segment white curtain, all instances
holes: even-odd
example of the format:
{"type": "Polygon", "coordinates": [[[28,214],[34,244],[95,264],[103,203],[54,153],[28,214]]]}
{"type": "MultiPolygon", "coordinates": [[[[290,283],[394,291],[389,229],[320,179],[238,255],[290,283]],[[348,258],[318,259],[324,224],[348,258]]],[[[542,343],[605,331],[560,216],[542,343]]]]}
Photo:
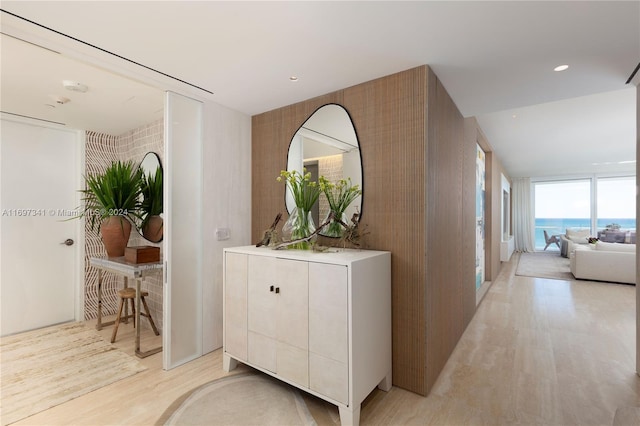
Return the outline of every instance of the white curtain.
{"type": "Polygon", "coordinates": [[[515,251],[520,252],[531,252],[535,251],[534,236],[534,219],[533,206],[531,192],[531,178],[517,178],[513,180],[513,218],[515,251]]]}

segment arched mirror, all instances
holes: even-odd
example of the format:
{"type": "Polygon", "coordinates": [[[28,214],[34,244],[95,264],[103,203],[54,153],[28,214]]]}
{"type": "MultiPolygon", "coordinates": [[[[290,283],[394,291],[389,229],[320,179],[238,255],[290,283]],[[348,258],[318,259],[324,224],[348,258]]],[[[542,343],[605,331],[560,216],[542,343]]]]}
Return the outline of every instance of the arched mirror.
{"type": "Polygon", "coordinates": [[[141,162],[139,167],[142,171],[142,190],[141,211],[142,223],[141,221],[139,232],[148,241],[155,243],[161,242],[163,238],[163,170],[159,156],[153,152],[148,152],[141,162]]]}
{"type": "MultiPolygon", "coordinates": [[[[312,181],[317,181],[319,176],[323,176],[330,181],[336,182],[342,179],[350,179],[353,185],[357,185],[363,190],[363,179],[361,155],[356,132],[351,119],[345,108],[336,104],[327,104],[316,110],[301,126],[291,140],[288,153],[287,166],[288,171],[296,170],[302,172],[303,168],[310,172],[312,181]]],[[[322,219],[329,213],[329,206],[325,197],[321,197],[311,211],[315,224],[319,224],[322,219]]],[[[354,213],[362,214],[362,196],[358,196],[349,206],[345,212],[346,218],[351,218],[354,213]]],[[[285,199],[287,211],[291,213],[295,208],[295,203],[291,194],[285,190],[285,199]]]]}

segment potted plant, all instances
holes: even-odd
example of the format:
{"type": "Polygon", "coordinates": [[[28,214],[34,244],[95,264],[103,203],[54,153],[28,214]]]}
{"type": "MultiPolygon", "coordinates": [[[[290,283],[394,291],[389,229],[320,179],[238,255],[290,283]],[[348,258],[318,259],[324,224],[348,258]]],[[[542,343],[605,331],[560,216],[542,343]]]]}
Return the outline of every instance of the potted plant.
{"type": "Polygon", "coordinates": [[[82,212],[79,217],[87,217],[91,230],[99,226],[103,243],[109,257],[116,257],[123,256],[130,236],[132,223],[140,219],[139,207],[140,203],[142,172],[133,161],[126,162],[116,161],[106,168],[104,172],[86,176],[86,189],[82,190],[84,206],[82,212]]]}
{"type": "Polygon", "coordinates": [[[334,218],[338,219],[344,223],[348,223],[348,218],[344,215],[347,208],[356,198],[362,194],[359,185],[353,185],[350,178],[346,179],[341,179],[335,183],[331,182],[323,176],[319,177],[319,185],[321,190],[325,195],[329,205],[330,210],[325,221],[329,219],[329,223],[325,228],[321,230],[320,234],[324,236],[337,238],[342,237],[345,229],[340,222],[332,219],[330,215],[333,211],[334,218]]]}
{"type": "MultiPolygon", "coordinates": [[[[277,177],[277,181],[284,181],[288,189],[291,193],[297,207],[290,214],[282,229],[283,237],[293,240],[304,238],[313,234],[316,228],[311,213],[311,208],[319,198],[320,192],[320,188],[316,182],[311,180],[311,174],[304,169],[302,173],[296,170],[290,171],[282,170],[279,177],[277,177]]],[[[309,249],[310,245],[306,242],[302,242],[297,244],[292,245],[291,248],[300,249],[309,249]]]]}
{"type": "Polygon", "coordinates": [[[140,207],[140,212],[142,220],[140,227],[144,238],[152,242],[160,242],[163,237],[163,218],[160,216],[163,212],[163,175],[162,168],[157,167],[155,174],[150,173],[145,176],[144,172],[141,176],[141,185],[142,201],[140,207]]]}

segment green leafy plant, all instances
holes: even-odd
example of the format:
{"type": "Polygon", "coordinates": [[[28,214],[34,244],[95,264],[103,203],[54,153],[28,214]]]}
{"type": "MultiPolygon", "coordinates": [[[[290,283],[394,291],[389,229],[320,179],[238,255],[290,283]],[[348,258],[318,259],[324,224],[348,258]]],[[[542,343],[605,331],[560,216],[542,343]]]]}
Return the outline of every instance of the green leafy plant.
{"type": "MultiPolygon", "coordinates": [[[[331,182],[323,176],[319,177],[319,187],[326,197],[331,211],[333,211],[336,218],[342,220],[344,213],[349,205],[362,193],[358,185],[353,185],[350,178],[346,179],[341,179],[335,183],[331,182]]],[[[341,237],[344,231],[344,226],[337,221],[333,220],[321,232],[322,235],[332,237],[341,237]]]]}
{"type": "Polygon", "coordinates": [[[316,182],[311,180],[311,174],[309,173],[303,167],[303,174],[296,170],[290,171],[282,170],[279,177],[277,179],[279,182],[284,180],[293,197],[295,203],[297,207],[309,212],[319,197],[320,193],[320,188],[316,182]]]}
{"type": "Polygon", "coordinates": [[[346,179],[340,179],[337,183],[332,183],[323,176],[320,176],[319,181],[320,190],[325,194],[331,210],[337,213],[344,213],[345,209],[363,192],[359,189],[359,185],[353,185],[350,178],[346,179]]]}
{"type": "MultiPolygon", "coordinates": [[[[320,189],[316,181],[311,181],[311,174],[304,169],[302,173],[296,170],[290,171],[282,170],[277,180],[286,182],[287,187],[293,197],[296,207],[290,214],[282,229],[284,237],[290,235],[291,239],[294,240],[305,238],[313,234],[315,227],[310,213],[311,209],[318,199],[320,194],[320,189]]],[[[310,248],[310,243],[306,241],[290,246],[290,248],[305,249],[310,248]]]]}
{"type": "Polygon", "coordinates": [[[103,173],[91,174],[85,177],[86,189],[82,190],[84,206],[79,217],[87,217],[92,231],[106,219],[113,216],[123,216],[134,222],[141,219],[139,211],[140,206],[141,184],[142,170],[132,161],[126,162],[116,161],[106,168],[103,173]]]}
{"type": "Polygon", "coordinates": [[[142,201],[140,205],[140,214],[142,218],[141,228],[144,228],[148,223],[152,216],[159,216],[163,211],[163,171],[159,166],[156,170],[155,174],[141,174],[141,185],[142,201]]]}

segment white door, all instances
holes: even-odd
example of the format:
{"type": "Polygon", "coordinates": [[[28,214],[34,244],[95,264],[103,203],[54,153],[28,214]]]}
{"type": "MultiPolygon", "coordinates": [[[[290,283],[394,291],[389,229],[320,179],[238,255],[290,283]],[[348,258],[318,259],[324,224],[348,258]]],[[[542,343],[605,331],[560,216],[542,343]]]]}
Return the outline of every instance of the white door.
{"type": "Polygon", "coordinates": [[[78,132],[16,122],[3,119],[0,123],[0,209],[1,213],[0,234],[0,302],[1,313],[0,334],[6,335],[73,320],[76,316],[78,266],[78,220],[65,220],[79,204],[78,190],[80,157],[80,141],[78,132]],[[67,240],[73,240],[73,245],[62,244],[67,240]]]}
{"type": "Polygon", "coordinates": [[[169,332],[163,332],[163,369],[170,369],[201,356],[203,344],[202,252],[203,248],[202,217],[202,129],[203,103],[171,92],[166,92],[165,121],[164,214],[166,218],[164,224],[163,252],[165,268],[163,311],[165,321],[164,328],[169,332]]]}

